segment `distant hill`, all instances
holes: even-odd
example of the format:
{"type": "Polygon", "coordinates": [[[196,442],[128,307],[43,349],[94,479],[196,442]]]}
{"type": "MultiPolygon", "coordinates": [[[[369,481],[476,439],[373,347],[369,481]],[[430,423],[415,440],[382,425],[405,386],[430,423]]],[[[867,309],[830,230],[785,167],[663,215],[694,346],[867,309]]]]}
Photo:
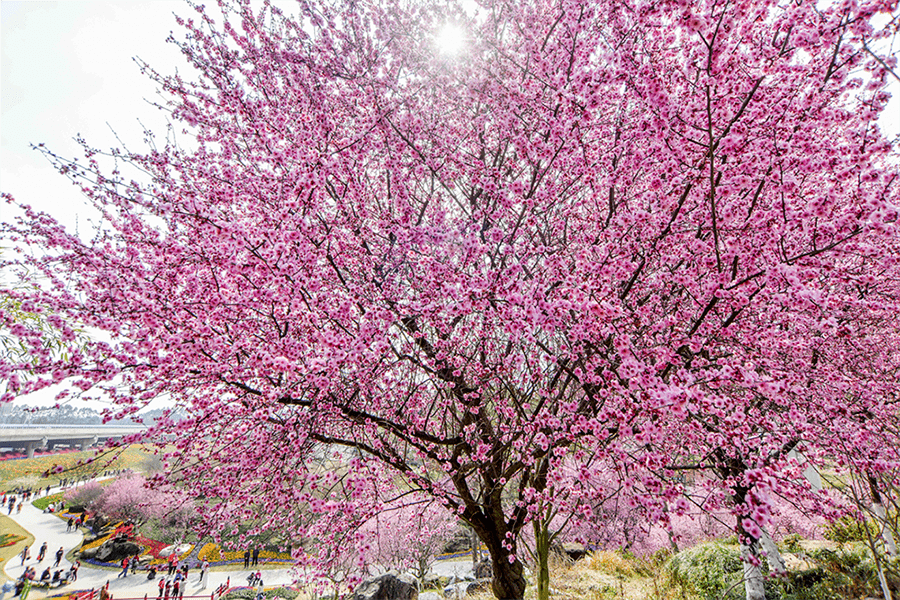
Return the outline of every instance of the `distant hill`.
{"type": "Polygon", "coordinates": [[[0,424],[102,424],[102,417],[100,412],[86,407],[74,407],[68,404],[57,407],[27,407],[4,404],[0,406],[0,424]]]}

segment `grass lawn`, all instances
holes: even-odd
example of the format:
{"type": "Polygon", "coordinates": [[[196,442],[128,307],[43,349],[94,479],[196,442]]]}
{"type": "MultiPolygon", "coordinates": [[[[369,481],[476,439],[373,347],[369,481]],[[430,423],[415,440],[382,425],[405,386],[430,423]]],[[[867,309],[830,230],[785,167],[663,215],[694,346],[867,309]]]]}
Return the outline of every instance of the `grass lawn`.
{"type": "Polygon", "coordinates": [[[7,516],[0,515],[0,529],[4,534],[8,534],[23,538],[25,538],[10,546],[0,547],[0,583],[7,581],[8,579],[5,575],[4,567],[7,562],[12,559],[16,559],[23,547],[32,545],[35,542],[34,537],[7,516]]]}
{"type": "Polygon", "coordinates": [[[40,510],[44,510],[48,507],[50,503],[55,503],[60,502],[63,498],[64,494],[63,491],[58,493],[52,494],[49,496],[43,496],[34,500],[32,503],[32,505],[40,510]]]}
{"type": "Polygon", "coordinates": [[[128,447],[102,451],[99,455],[92,450],[41,456],[30,459],[11,459],[0,461],[0,491],[9,491],[17,487],[32,488],[41,488],[58,485],[62,479],[89,476],[108,470],[117,469],[126,469],[141,470],[142,465],[148,460],[150,453],[137,444],[128,447]],[[46,478],[42,477],[44,473],[52,470],[57,467],[62,467],[62,472],[52,474],[46,478]],[[87,465],[82,463],[96,459],[87,465]]]}

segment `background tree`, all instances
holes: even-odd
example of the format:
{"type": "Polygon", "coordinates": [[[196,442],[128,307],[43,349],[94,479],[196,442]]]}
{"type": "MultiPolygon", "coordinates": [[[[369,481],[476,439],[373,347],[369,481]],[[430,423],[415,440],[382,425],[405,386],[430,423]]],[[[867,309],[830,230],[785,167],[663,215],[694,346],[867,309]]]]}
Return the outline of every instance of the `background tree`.
{"type": "Polygon", "coordinates": [[[455,517],[431,498],[404,498],[384,507],[361,527],[361,533],[368,541],[370,547],[366,555],[367,563],[383,570],[396,569],[409,569],[422,582],[457,524],[455,517]]]}
{"type": "MultiPolygon", "coordinates": [[[[349,522],[367,517],[359,504],[377,501],[380,480],[432,496],[472,526],[492,557],[496,597],[522,599],[526,587],[518,541],[563,466],[598,460],[620,465],[623,489],[640,491],[662,519],[666,500],[677,495],[666,442],[681,437],[701,449],[735,445],[765,458],[792,435],[841,412],[852,377],[834,386],[837,360],[820,369],[812,340],[839,334],[848,287],[864,284],[883,310],[896,310],[896,156],[876,125],[895,58],[871,53],[898,22],[876,29],[875,14],[896,11],[897,2],[843,3],[824,8],[809,3],[560,1],[549,3],[486,2],[476,15],[445,3],[300,2],[296,19],[271,8],[224,2],[218,23],[198,6],[180,45],[194,78],[149,73],[169,96],[164,108],[192,142],[187,149],[170,141],[141,153],[113,149],[114,169],[101,167],[102,153],[86,145],[82,163],[49,155],[91,198],[106,220],[86,242],[31,209],[4,234],[33,248],[22,261],[47,279],[28,294],[67,320],[106,331],[111,341],[88,344],[69,361],[47,359],[29,367],[41,377],[9,391],[4,398],[67,378],[82,389],[103,388],[128,413],[162,395],[184,406],[186,420],[160,420],[153,431],[177,436],[169,471],[201,498],[263,498],[277,509],[266,524],[305,537],[299,510],[349,522]],[[444,55],[433,42],[448,22],[467,32],[464,53],[444,55]],[[343,446],[341,486],[328,486],[318,456],[343,446]],[[799,385],[815,386],[814,402],[797,403],[799,385]],[[781,354],[792,352],[801,375],[782,369],[781,354]]],[[[769,460],[751,472],[773,477],[784,463],[769,460]]],[[[229,503],[220,502],[205,513],[223,518],[229,503]]],[[[741,509],[764,510],[763,495],[741,509]]],[[[730,475],[721,480],[725,491],[741,484],[730,475]]],[[[6,361],[7,373],[22,371],[24,363],[6,361]]],[[[863,394],[860,408],[879,401],[863,394]]]]}

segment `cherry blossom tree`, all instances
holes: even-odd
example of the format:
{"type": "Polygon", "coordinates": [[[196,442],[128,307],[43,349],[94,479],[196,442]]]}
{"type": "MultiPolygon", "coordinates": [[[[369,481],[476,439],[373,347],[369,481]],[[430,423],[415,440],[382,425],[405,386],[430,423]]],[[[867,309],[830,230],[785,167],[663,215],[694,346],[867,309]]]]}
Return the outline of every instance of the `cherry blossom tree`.
{"type": "Polygon", "coordinates": [[[430,498],[403,497],[384,507],[361,527],[361,532],[368,540],[369,548],[366,558],[368,563],[383,568],[411,569],[421,582],[457,525],[455,516],[430,498]]]}
{"type": "Polygon", "coordinates": [[[136,474],[130,474],[117,478],[102,489],[102,493],[93,504],[91,508],[108,517],[124,520],[130,520],[139,526],[152,519],[160,519],[176,506],[175,498],[158,490],[149,488],[144,477],[136,474]]]}
{"type": "MultiPolygon", "coordinates": [[[[856,328],[852,316],[870,312],[881,323],[898,308],[896,150],[877,127],[897,57],[878,51],[897,28],[897,1],[815,3],[630,1],[485,2],[474,12],[445,2],[299,2],[294,17],[246,2],[221,0],[221,18],[195,6],[179,44],[193,74],[164,75],[142,65],[166,95],[172,130],[144,151],[86,149],[80,162],[48,154],[97,206],[104,219],[88,242],[27,207],[18,223],[4,226],[4,239],[26,249],[15,262],[42,275],[44,283],[8,296],[46,307],[69,323],[105,332],[103,340],[72,348],[69,361],[32,346],[30,363],[5,357],[4,372],[37,374],[8,388],[4,400],[60,381],[112,396],[125,416],[161,396],[183,407],[187,419],[161,419],[151,433],[175,436],[168,473],[208,504],[202,514],[221,523],[254,516],[261,526],[291,528],[291,538],[312,537],[321,522],[362,523],[381,499],[382,484],[432,496],[473,528],[493,558],[495,596],[522,599],[526,583],[518,545],[522,533],[560,487],[559,473],[577,464],[616,464],[622,486],[661,520],[678,495],[672,444],[687,444],[695,458],[722,472],[718,490],[731,497],[751,561],[767,499],[747,485],[775,480],[791,469],[788,449],[801,443],[810,455],[827,455],[825,422],[849,424],[847,402],[873,424],[891,416],[894,381],[880,381],[894,344],[869,345],[883,329],[856,328]],[[466,34],[463,49],[445,53],[434,41],[449,22],[466,34]],[[862,356],[870,366],[863,377],[845,369],[862,356]],[[880,380],[876,394],[862,390],[880,380]]],[[[748,600],[763,598],[761,586],[747,585],[748,600]]]]}

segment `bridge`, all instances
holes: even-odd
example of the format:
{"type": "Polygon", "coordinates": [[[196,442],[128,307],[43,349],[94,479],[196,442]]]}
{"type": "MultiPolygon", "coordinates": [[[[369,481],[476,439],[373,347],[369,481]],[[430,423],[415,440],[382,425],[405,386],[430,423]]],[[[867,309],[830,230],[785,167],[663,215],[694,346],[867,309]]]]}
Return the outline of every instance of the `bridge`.
{"type": "Polygon", "coordinates": [[[86,424],[0,424],[0,449],[23,449],[29,458],[33,458],[35,449],[44,448],[50,450],[58,446],[85,449],[102,441],[140,433],[146,430],[146,426],[133,424],[86,424]]]}

